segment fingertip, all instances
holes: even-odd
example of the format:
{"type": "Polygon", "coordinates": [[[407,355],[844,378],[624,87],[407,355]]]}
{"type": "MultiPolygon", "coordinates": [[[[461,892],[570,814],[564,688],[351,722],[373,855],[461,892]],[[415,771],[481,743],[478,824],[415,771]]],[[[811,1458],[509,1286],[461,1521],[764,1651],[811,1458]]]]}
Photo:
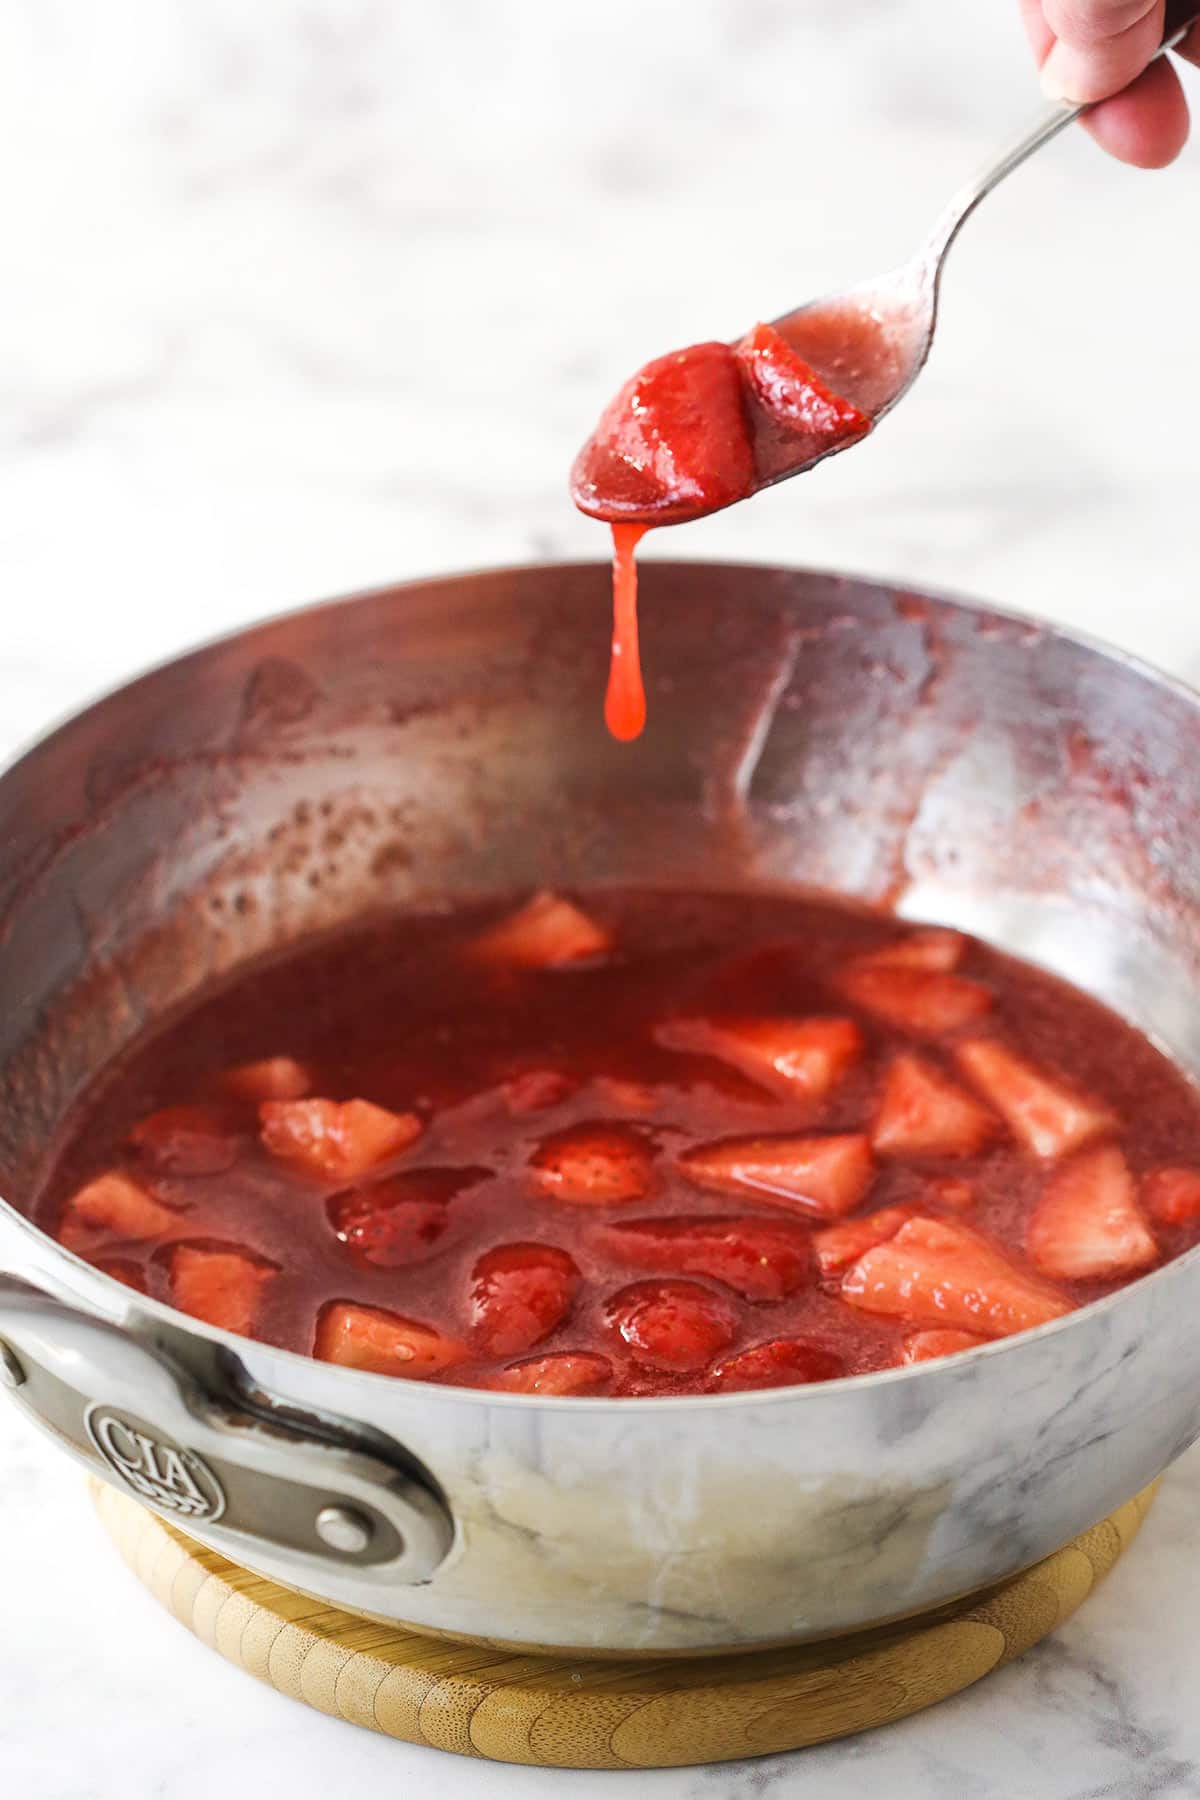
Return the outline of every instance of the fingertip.
{"type": "Polygon", "coordinates": [[[1039,68],[1044,62],[1054,42],[1054,35],[1046,22],[1041,0],[1019,0],[1020,16],[1036,62],[1039,68]]]}
{"type": "Polygon", "coordinates": [[[1089,105],[1118,94],[1148,66],[1162,39],[1163,0],[1139,5],[1138,16],[1123,22],[1131,8],[1111,4],[1080,7],[1077,0],[1043,0],[1047,22],[1056,37],[1042,66],[1043,88],[1051,98],[1089,105]]]}
{"type": "Polygon", "coordinates": [[[1186,99],[1176,72],[1164,58],[1150,66],[1127,90],[1089,109],[1082,121],[1095,140],[1112,156],[1131,166],[1149,170],[1162,168],[1174,161],[1183,149],[1189,134],[1189,113],[1186,99]]]}

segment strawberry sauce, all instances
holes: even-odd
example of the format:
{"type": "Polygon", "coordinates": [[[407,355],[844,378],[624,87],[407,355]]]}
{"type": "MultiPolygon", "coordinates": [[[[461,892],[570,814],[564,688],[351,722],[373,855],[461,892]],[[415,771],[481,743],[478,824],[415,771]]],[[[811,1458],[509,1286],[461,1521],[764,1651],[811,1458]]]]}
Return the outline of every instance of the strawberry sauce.
{"type": "Polygon", "coordinates": [[[617,1396],[729,1392],[806,1383],[935,1359],[1040,1325],[1123,1285],[1200,1240],[1200,1094],[1139,1034],[1086,996],[971,939],[810,898],[607,891],[367,924],[247,969],[133,1046],[73,1117],[35,1216],[67,1246],[127,1284],[225,1329],[359,1369],[507,1392],[617,1396]]]}

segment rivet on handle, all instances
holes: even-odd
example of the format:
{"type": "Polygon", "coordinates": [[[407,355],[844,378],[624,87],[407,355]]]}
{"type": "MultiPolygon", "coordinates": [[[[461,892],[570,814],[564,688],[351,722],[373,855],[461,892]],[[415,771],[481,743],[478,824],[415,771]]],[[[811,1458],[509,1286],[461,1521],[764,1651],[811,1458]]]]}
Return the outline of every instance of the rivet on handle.
{"type": "Polygon", "coordinates": [[[348,1506],[331,1505],[323,1508],[317,1515],[315,1523],[317,1534],[326,1546],[342,1554],[350,1555],[362,1553],[369,1546],[373,1532],[371,1522],[360,1512],[348,1506]]]}

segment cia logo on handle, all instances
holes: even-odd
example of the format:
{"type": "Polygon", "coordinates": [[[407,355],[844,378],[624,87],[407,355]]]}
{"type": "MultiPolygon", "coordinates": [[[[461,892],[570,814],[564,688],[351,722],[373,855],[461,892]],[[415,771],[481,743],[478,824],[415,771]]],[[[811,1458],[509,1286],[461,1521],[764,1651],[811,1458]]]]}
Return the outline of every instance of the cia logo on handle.
{"type": "Polygon", "coordinates": [[[84,1420],[90,1439],[104,1461],[137,1496],[160,1509],[191,1520],[214,1521],[225,1511],[226,1495],[214,1474],[196,1453],[150,1433],[142,1424],[125,1418],[108,1407],[97,1404],[90,1408],[84,1420]]]}

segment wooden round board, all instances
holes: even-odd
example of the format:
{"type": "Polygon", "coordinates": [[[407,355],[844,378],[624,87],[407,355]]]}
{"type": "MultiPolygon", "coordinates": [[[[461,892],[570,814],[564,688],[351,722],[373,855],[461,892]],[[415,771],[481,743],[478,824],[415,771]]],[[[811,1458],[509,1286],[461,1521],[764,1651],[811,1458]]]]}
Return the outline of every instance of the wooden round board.
{"type": "Polygon", "coordinates": [[[690,1659],[598,1661],[520,1653],[429,1638],[332,1609],[252,1574],[195,1542],[108,1485],[93,1483],[94,1500],[105,1527],[134,1573],[176,1618],[231,1662],[312,1707],[388,1736],[475,1757],[520,1764],[574,1768],[634,1769],[715,1762],[800,1748],[893,1721],[957,1693],[1045,1637],[1074,1612],[1132,1542],[1153,1499],[1154,1485],[1055,1554],[988,1592],[903,1623],[812,1646],[690,1659]]]}

